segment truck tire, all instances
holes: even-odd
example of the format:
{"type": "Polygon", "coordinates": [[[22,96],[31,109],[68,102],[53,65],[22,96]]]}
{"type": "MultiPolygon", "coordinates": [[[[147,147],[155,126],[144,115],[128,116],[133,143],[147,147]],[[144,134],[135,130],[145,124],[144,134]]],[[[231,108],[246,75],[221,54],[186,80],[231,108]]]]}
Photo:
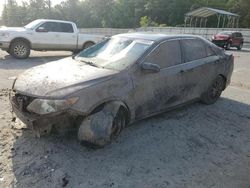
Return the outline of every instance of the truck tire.
{"type": "Polygon", "coordinates": [[[12,41],[9,52],[11,56],[15,57],[13,58],[21,59],[25,59],[29,57],[30,53],[30,48],[29,44],[26,44],[28,43],[22,40],[17,40],[13,42],[12,41]]]}
{"type": "Polygon", "coordinates": [[[86,42],[83,46],[83,50],[88,48],[94,45],[95,43],[90,41],[88,42],[86,42]]]}

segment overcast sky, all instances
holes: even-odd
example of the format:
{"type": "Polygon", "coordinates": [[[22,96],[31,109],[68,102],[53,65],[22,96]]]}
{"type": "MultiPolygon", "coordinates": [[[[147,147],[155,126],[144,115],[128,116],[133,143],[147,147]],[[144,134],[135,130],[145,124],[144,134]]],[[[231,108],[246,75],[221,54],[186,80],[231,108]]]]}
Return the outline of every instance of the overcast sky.
{"type": "MultiPolygon", "coordinates": [[[[0,0],[0,16],[1,18],[3,8],[4,6],[5,0],[0,0]]],[[[64,0],[51,0],[52,4],[52,6],[53,6],[62,2],[62,1],[66,1],[64,0]]],[[[17,3],[20,4],[24,1],[28,2],[28,0],[16,0],[17,3]]]]}

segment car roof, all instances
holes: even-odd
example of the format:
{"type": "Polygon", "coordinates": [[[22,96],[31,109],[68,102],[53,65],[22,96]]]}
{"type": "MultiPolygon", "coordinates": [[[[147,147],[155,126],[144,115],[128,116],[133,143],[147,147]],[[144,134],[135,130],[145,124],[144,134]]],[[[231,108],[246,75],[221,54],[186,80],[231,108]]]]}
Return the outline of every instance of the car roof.
{"type": "Polygon", "coordinates": [[[121,37],[137,39],[144,40],[156,41],[160,41],[168,39],[185,38],[201,38],[195,35],[191,35],[177,34],[167,34],[153,33],[147,32],[143,33],[141,32],[137,32],[135,33],[127,33],[115,35],[114,37],[121,37]]]}
{"type": "Polygon", "coordinates": [[[73,23],[73,22],[61,20],[49,19],[37,19],[40,21],[44,21],[42,22],[49,21],[54,22],[67,23],[73,23]]]}

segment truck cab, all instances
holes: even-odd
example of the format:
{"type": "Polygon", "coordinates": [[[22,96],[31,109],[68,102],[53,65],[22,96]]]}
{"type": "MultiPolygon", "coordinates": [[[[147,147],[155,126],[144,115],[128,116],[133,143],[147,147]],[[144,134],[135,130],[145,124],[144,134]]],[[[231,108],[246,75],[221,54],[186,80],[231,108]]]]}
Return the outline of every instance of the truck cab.
{"type": "Polygon", "coordinates": [[[0,29],[0,48],[6,51],[11,55],[16,58],[23,59],[28,58],[30,54],[30,50],[56,50],[71,51],[76,52],[88,47],[102,40],[103,36],[80,34],[75,23],[67,21],[55,20],[40,19],[32,22],[21,28],[8,28],[8,27],[0,29]]]}

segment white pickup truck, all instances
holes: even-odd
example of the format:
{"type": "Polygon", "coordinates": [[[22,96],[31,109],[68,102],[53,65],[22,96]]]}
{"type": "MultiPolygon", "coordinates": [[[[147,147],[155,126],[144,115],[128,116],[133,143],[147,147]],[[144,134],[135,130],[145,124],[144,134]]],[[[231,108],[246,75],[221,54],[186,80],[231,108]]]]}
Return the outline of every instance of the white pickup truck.
{"type": "Polygon", "coordinates": [[[30,54],[30,50],[46,51],[55,50],[68,51],[77,52],[90,46],[102,40],[105,37],[103,36],[84,34],[80,34],[75,23],[66,21],[54,20],[40,19],[36,20],[21,28],[14,28],[8,27],[0,28],[0,49],[7,51],[11,55],[16,58],[21,59],[28,58],[30,54]]]}

